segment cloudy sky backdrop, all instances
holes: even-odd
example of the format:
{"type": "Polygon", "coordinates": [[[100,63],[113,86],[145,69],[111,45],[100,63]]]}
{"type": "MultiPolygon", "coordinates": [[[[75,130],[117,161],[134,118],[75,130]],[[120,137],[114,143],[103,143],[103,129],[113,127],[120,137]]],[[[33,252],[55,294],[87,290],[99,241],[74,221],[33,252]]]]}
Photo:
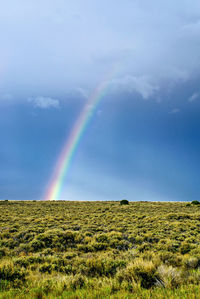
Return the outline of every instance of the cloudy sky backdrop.
{"type": "Polygon", "coordinates": [[[100,0],[71,1],[61,0],[18,0],[0,1],[0,142],[0,199],[42,199],[52,174],[60,152],[88,98],[94,89],[102,82],[109,71],[116,67],[115,73],[108,83],[108,91],[97,107],[75,153],[70,169],[65,178],[60,199],[75,200],[118,200],[125,198],[132,200],[189,200],[200,199],[200,164],[199,160],[200,144],[200,2],[196,0],[159,1],[155,0],[100,0]]]}

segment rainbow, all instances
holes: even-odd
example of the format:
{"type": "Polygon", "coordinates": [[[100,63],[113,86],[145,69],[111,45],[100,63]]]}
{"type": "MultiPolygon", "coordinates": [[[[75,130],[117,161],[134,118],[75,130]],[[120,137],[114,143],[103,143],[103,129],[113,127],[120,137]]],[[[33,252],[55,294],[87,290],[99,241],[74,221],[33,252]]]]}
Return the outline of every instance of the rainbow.
{"type": "Polygon", "coordinates": [[[106,93],[108,89],[110,80],[115,72],[116,66],[106,77],[103,81],[94,91],[91,95],[88,100],[76,121],[72,130],[66,141],[58,158],[53,173],[52,177],[48,185],[44,196],[44,200],[49,200],[51,201],[58,200],[65,177],[68,171],[74,154],[80,142],[82,136],[88,124],[90,119],[94,112],[97,106],[106,93]]]}

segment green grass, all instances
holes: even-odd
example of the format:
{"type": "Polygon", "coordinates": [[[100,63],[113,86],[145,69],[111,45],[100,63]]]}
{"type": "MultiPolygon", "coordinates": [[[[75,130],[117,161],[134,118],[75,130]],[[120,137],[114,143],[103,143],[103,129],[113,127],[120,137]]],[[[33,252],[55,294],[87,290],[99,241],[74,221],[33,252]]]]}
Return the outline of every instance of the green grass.
{"type": "Polygon", "coordinates": [[[0,298],[199,298],[200,286],[200,206],[186,203],[148,202],[129,202],[129,205],[121,205],[117,202],[20,202],[0,201],[0,298]]]}

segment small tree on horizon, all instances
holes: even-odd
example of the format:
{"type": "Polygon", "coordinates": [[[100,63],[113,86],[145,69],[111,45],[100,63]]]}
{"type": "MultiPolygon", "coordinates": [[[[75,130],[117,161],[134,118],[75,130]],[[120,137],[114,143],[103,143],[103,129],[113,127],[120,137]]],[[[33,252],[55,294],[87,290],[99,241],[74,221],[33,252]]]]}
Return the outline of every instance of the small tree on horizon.
{"type": "Polygon", "coordinates": [[[124,199],[120,201],[120,205],[128,205],[129,203],[129,201],[125,199],[124,199]]]}

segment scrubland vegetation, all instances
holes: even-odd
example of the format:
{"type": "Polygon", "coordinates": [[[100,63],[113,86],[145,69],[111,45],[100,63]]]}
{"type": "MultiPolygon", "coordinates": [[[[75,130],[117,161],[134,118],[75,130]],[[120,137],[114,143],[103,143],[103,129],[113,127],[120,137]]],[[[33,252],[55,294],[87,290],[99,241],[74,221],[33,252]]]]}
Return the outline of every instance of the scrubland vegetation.
{"type": "Polygon", "coordinates": [[[0,201],[0,298],[200,298],[200,205],[184,203],[131,202],[127,205],[121,205],[117,202],[20,202],[0,201]]]}

